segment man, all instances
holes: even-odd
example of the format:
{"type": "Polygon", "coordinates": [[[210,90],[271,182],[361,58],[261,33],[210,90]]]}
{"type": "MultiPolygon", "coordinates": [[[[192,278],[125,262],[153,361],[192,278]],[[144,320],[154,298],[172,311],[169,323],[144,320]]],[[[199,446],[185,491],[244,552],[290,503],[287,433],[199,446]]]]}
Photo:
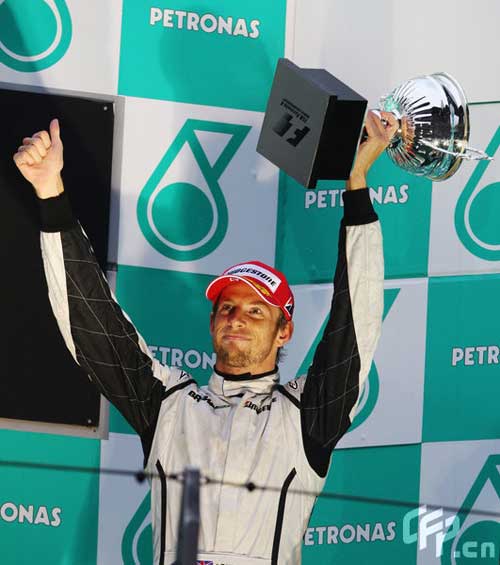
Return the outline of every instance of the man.
{"type": "Polygon", "coordinates": [[[199,559],[230,565],[300,564],[302,539],[315,499],[294,491],[320,491],[327,475],[331,452],[352,421],[361,386],[368,373],[379,333],[383,307],[383,264],[381,231],[366,188],[366,173],[393,135],[397,123],[391,115],[383,113],[384,122],[370,112],[365,123],[369,138],[360,146],[344,198],[344,218],[342,222],[331,314],[308,375],[281,385],[276,362],[279,350],[290,340],[293,332],[293,296],[283,274],[255,260],[231,267],[209,285],[206,296],[214,303],[209,325],[217,361],[207,387],[201,387],[182,369],[161,366],[115,300],[96,261],[89,242],[72,215],[62,183],[63,150],[57,119],[51,122],[50,129],[25,139],[13,158],[24,177],[31,182],[39,199],[41,214],[41,246],[51,305],[68,348],[101,392],[120,410],[142,439],[146,471],[158,473],[160,478],[151,482],[155,564],[169,564],[174,562],[180,501],[180,484],[166,481],[166,474],[180,472],[188,465],[200,468],[201,474],[224,483],[253,483],[275,488],[253,491],[215,482],[201,488],[199,559]]]}

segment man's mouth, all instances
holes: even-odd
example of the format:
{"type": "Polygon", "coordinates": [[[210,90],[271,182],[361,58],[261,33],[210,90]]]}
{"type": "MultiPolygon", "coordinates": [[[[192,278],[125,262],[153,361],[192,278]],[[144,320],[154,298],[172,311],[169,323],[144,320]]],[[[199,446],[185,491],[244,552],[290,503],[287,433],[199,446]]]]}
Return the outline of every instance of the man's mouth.
{"type": "Polygon", "coordinates": [[[223,340],[228,341],[250,341],[251,338],[248,336],[240,334],[224,334],[222,337],[223,340]]]}

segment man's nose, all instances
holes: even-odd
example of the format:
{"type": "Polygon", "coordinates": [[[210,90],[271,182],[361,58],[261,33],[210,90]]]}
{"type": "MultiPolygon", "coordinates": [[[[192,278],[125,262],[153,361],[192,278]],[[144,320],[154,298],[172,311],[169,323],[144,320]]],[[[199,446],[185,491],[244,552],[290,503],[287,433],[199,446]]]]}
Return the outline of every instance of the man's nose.
{"type": "Polygon", "coordinates": [[[230,313],[228,317],[228,322],[232,324],[233,325],[244,325],[244,319],[243,310],[239,307],[234,307],[232,308],[230,313]]]}

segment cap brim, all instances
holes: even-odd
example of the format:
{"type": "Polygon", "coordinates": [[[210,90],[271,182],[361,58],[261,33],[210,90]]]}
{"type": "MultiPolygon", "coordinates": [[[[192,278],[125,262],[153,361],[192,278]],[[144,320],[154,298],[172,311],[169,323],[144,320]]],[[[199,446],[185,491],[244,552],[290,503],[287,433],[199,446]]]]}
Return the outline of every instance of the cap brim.
{"type": "Polygon", "coordinates": [[[280,304],[275,300],[273,296],[265,296],[256,285],[254,285],[251,279],[239,276],[229,275],[224,275],[213,280],[206,289],[206,297],[213,302],[215,301],[225,287],[235,282],[241,281],[246,284],[255,292],[267,303],[276,307],[281,308],[280,304]]]}

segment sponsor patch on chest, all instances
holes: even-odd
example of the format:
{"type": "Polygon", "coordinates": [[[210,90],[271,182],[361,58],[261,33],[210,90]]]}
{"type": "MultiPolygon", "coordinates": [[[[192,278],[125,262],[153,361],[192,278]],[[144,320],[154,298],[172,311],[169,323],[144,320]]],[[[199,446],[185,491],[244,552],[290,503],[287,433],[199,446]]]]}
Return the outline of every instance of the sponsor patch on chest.
{"type": "Polygon", "coordinates": [[[228,408],[230,406],[228,405],[215,405],[211,398],[208,395],[199,393],[194,390],[190,390],[188,393],[188,396],[194,399],[197,403],[201,402],[205,402],[211,407],[215,410],[216,409],[228,408]]]}
{"type": "Polygon", "coordinates": [[[244,408],[248,408],[255,411],[258,415],[259,414],[263,412],[271,410],[271,407],[272,403],[276,401],[276,398],[273,398],[269,404],[261,406],[259,406],[251,401],[249,400],[245,401],[243,406],[244,408]]]}

